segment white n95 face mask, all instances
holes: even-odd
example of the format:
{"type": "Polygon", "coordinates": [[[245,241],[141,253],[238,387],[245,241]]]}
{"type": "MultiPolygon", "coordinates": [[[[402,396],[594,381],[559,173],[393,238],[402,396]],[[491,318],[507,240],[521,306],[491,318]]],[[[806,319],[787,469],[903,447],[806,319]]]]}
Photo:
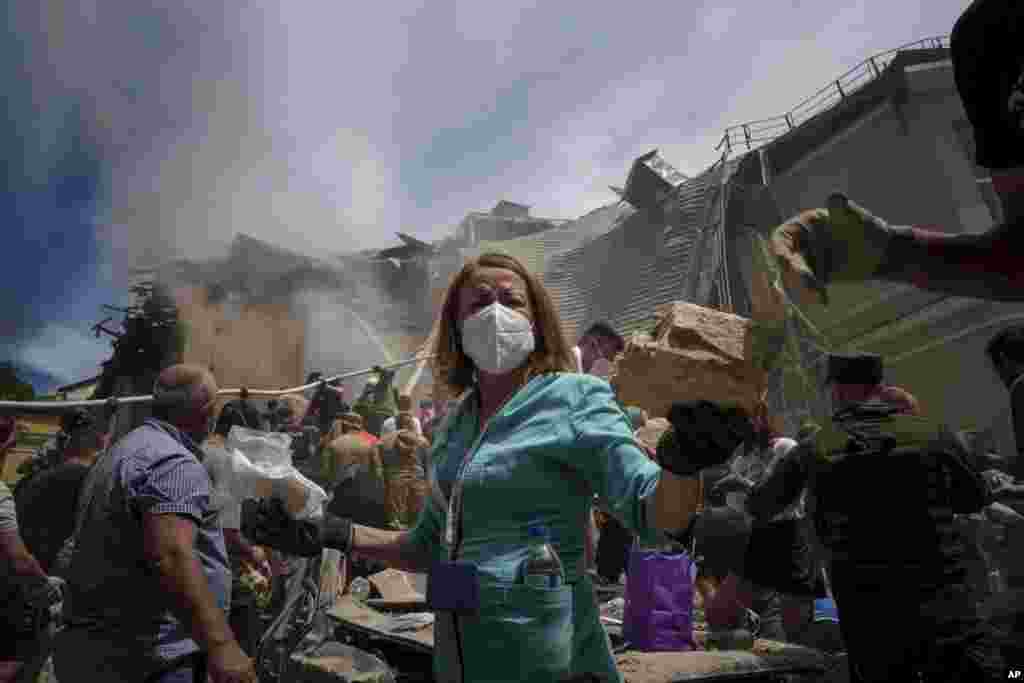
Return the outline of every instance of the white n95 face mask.
{"type": "Polygon", "coordinates": [[[492,374],[504,374],[519,368],[535,348],[535,340],[531,323],[528,318],[496,302],[463,321],[461,328],[463,348],[479,369],[492,374]]]}

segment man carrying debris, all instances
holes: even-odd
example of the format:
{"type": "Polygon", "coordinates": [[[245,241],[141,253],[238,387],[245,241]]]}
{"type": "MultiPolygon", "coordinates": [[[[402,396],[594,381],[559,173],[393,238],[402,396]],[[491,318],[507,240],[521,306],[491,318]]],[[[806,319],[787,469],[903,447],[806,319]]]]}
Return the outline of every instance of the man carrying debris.
{"type": "Polygon", "coordinates": [[[66,629],[58,638],[55,660],[58,679],[96,682],[135,681],[186,683],[206,681],[207,673],[214,683],[255,683],[256,677],[252,662],[241,649],[228,623],[231,574],[222,531],[210,505],[212,482],[200,459],[199,444],[210,434],[215,416],[217,385],[211,373],[195,365],[175,365],[161,372],[154,387],[153,417],[123,437],[94,466],[83,486],[79,520],[67,575],[69,594],[66,629]]]}
{"type": "MultiPolygon", "coordinates": [[[[963,541],[954,522],[954,515],[978,512],[990,498],[984,482],[966,463],[967,453],[962,440],[922,417],[915,399],[902,389],[883,385],[881,357],[866,355],[830,355],[828,376],[833,385],[834,415],[813,440],[794,448],[751,493],[746,505],[757,520],[769,518],[794,501],[808,487],[816,537],[829,555],[829,573],[854,682],[912,680],[921,675],[927,681],[980,681],[1001,679],[1006,673],[990,628],[978,614],[968,586],[963,541]]],[[[746,562],[771,561],[764,554],[746,562]]]]}
{"type": "Polygon", "coordinates": [[[789,287],[811,301],[827,301],[826,286],[833,282],[847,282],[874,279],[908,283],[928,290],[989,300],[1024,301],[1024,4],[1005,0],[974,0],[958,19],[951,36],[951,53],[957,89],[975,133],[977,164],[991,171],[992,183],[1002,205],[1004,222],[983,233],[935,232],[916,227],[891,225],[840,194],[829,196],[826,209],[806,210],[775,230],[771,243],[789,287]]]}

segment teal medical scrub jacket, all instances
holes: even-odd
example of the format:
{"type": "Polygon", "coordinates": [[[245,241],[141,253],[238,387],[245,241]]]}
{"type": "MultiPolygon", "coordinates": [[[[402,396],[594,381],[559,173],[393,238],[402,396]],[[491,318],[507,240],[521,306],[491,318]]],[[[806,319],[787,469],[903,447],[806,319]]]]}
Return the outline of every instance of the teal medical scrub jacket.
{"type": "Polygon", "coordinates": [[[445,531],[452,485],[470,450],[476,447],[462,473],[462,531],[458,559],[477,565],[482,608],[472,616],[439,614],[435,630],[435,673],[438,681],[490,682],[551,681],[589,672],[609,681],[621,681],[599,614],[592,586],[584,571],[584,536],[593,494],[604,500],[610,511],[645,543],[658,543],[663,539],[648,520],[646,501],[658,484],[660,469],[635,441],[629,419],[617,403],[608,382],[592,376],[566,373],[539,376],[517,392],[489,422],[481,439],[476,392],[470,391],[437,431],[431,453],[432,490],[410,539],[434,560],[448,560],[445,531]],[[539,589],[516,582],[518,570],[526,555],[528,526],[535,521],[546,525],[566,571],[566,585],[558,589],[539,589]]]}

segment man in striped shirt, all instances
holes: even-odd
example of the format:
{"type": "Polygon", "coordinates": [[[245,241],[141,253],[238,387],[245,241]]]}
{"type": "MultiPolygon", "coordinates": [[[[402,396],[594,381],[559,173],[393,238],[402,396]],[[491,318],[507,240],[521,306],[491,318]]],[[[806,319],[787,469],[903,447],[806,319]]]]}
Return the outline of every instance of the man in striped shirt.
{"type": "Polygon", "coordinates": [[[196,366],[178,365],[162,371],[154,387],[153,417],[126,435],[96,462],[83,484],[75,546],[66,575],[69,593],[66,630],[57,638],[55,662],[59,679],[96,682],[143,681],[154,683],[188,683],[206,681],[207,670],[214,683],[256,683],[253,662],[242,651],[228,624],[231,572],[220,522],[211,503],[212,485],[198,446],[210,433],[216,413],[217,384],[209,372],[196,366]]]}

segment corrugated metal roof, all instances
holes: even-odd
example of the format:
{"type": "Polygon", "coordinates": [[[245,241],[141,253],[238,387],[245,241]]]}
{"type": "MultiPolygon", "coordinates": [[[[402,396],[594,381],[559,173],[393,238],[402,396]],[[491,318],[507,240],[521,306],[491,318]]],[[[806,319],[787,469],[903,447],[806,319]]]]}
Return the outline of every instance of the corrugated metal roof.
{"type": "MultiPolygon", "coordinates": [[[[634,211],[620,219],[614,229],[589,242],[549,258],[543,278],[558,306],[565,330],[571,339],[575,339],[586,325],[604,319],[623,334],[647,330],[653,326],[655,310],[661,305],[682,299],[696,232],[705,220],[708,190],[721,180],[721,167],[713,167],[697,177],[686,181],[677,189],[679,212],[668,226],[662,219],[652,220],[649,213],[634,211]]],[[[735,164],[727,164],[727,174],[735,164]]]]}
{"type": "Polygon", "coordinates": [[[495,241],[480,241],[476,247],[463,249],[463,255],[467,260],[488,252],[496,252],[508,254],[518,259],[533,273],[543,274],[547,263],[553,256],[586,242],[613,229],[623,215],[629,215],[634,210],[621,202],[597,209],[578,219],[539,233],[509,240],[495,241]]]}
{"type": "Polygon", "coordinates": [[[698,232],[712,215],[708,211],[709,191],[728,179],[738,166],[740,157],[713,166],[695,178],[686,180],[677,189],[678,211],[666,221],[621,202],[601,208],[563,226],[526,237],[503,241],[481,242],[475,247],[462,250],[467,259],[489,251],[506,253],[516,257],[532,272],[539,273],[558,307],[566,334],[574,340],[585,326],[598,320],[605,320],[623,334],[647,330],[653,326],[657,307],[685,298],[685,283],[690,275],[690,261],[698,232]]]}

